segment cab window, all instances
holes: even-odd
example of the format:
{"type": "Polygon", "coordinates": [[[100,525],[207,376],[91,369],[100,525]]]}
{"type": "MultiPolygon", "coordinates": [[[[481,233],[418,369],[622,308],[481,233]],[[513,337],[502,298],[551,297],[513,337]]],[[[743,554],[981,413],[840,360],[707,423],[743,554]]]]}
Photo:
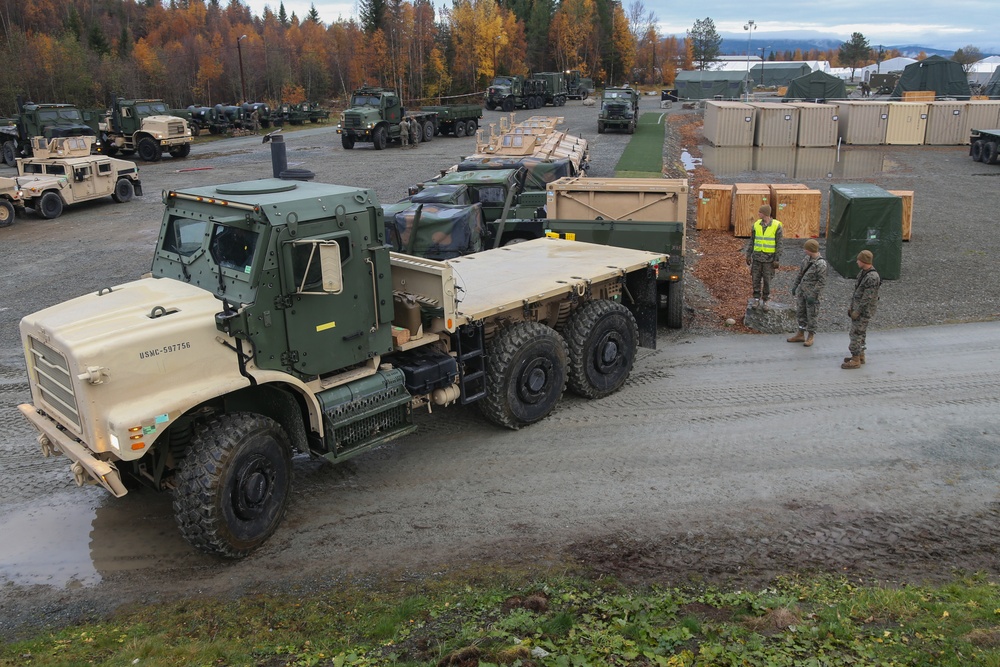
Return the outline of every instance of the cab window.
{"type": "Polygon", "coordinates": [[[202,247],[209,223],[207,221],[176,217],[171,219],[168,223],[163,242],[163,250],[184,257],[192,255],[202,247]]]}
{"type": "Polygon", "coordinates": [[[213,230],[210,245],[210,252],[212,257],[219,266],[249,274],[258,240],[258,233],[240,228],[217,224],[213,230]]]}
{"type": "MultiPolygon", "coordinates": [[[[322,273],[317,242],[306,239],[291,243],[291,258],[294,286],[296,291],[309,292],[317,292],[322,291],[322,273]]],[[[330,239],[338,243],[341,261],[342,265],[346,264],[350,256],[350,237],[347,233],[330,239]]]]}

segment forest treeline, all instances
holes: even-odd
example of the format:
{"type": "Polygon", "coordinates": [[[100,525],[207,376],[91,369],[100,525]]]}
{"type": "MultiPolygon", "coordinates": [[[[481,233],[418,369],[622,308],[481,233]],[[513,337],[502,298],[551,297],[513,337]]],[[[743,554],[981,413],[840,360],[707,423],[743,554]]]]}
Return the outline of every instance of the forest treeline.
{"type": "Polygon", "coordinates": [[[598,83],[670,84],[677,70],[692,68],[690,40],[658,35],[655,15],[636,0],[625,6],[617,0],[453,0],[447,9],[436,8],[430,0],[359,0],[359,18],[322,17],[314,6],[304,17],[286,14],[283,3],[256,16],[241,0],[13,0],[0,0],[0,55],[9,72],[0,82],[0,113],[13,114],[17,95],[36,102],[68,102],[84,107],[106,107],[113,96],[165,99],[171,107],[241,102],[245,85],[247,101],[296,102],[308,99],[323,103],[340,98],[362,84],[394,87],[408,101],[447,98],[481,92],[495,75],[578,69],[598,83]]]}

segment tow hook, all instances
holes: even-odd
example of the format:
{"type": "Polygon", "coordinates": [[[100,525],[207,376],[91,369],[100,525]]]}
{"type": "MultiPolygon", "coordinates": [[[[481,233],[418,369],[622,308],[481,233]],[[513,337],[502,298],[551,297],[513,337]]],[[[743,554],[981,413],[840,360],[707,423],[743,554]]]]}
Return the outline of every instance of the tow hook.
{"type": "Polygon", "coordinates": [[[82,465],[78,462],[75,462],[71,467],[72,474],[77,485],[81,487],[88,481],[88,476],[82,465]]]}
{"type": "Polygon", "coordinates": [[[47,436],[42,434],[37,437],[37,441],[41,448],[43,456],[47,458],[53,456],[59,455],[62,453],[56,448],[55,448],[47,436]]]}

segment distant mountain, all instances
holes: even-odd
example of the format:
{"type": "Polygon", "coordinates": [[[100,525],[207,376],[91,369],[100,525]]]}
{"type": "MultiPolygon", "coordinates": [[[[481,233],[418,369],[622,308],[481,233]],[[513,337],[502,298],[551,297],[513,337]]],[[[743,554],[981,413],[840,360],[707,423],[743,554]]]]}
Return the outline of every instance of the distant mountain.
{"type": "MultiPolygon", "coordinates": [[[[799,50],[804,53],[814,49],[824,51],[841,48],[842,40],[831,38],[821,33],[807,33],[795,38],[781,38],[771,37],[767,33],[753,34],[751,38],[747,33],[720,33],[722,40],[719,52],[723,55],[747,55],[748,39],[751,56],[767,58],[770,53],[782,54],[799,50]]],[[[916,45],[887,45],[871,44],[873,50],[881,46],[887,51],[896,49],[904,56],[914,58],[922,52],[928,56],[935,55],[950,58],[955,51],[916,45]]],[[[983,57],[993,55],[992,50],[983,49],[983,57]]],[[[687,35],[674,35],[679,39],[683,39],[687,35]]]]}

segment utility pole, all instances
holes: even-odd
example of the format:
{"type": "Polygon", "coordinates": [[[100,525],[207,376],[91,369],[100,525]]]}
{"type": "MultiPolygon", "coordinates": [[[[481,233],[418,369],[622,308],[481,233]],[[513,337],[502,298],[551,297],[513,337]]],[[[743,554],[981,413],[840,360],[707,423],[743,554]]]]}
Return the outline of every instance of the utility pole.
{"type": "MultiPolygon", "coordinates": [[[[752,33],[756,25],[754,20],[748,20],[744,26],[744,30],[748,31],[747,63],[746,78],[748,87],[747,94],[747,100],[750,101],[752,90],[752,82],[750,79],[750,61],[752,33]]],[[[762,66],[762,72],[763,70],[763,64],[762,66]]]]}
{"type": "Polygon", "coordinates": [[[237,42],[241,83],[242,97],[242,103],[250,102],[248,101],[246,89],[242,56],[241,41],[248,36],[245,34],[238,38],[237,42]]]}

